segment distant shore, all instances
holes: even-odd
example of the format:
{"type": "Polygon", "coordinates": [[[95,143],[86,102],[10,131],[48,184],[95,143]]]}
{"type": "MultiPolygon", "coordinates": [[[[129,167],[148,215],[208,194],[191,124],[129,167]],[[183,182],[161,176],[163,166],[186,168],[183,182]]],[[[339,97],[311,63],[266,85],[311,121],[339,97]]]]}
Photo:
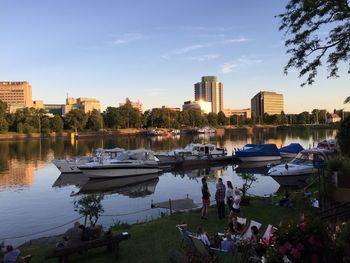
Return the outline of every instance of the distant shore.
{"type": "MultiPolygon", "coordinates": [[[[63,132],[41,133],[32,133],[28,134],[24,133],[6,133],[0,134],[0,140],[13,140],[28,139],[51,138],[65,137],[70,138],[84,138],[106,136],[131,135],[146,135],[148,129],[142,129],[130,128],[128,129],[109,130],[103,131],[83,131],[76,133],[68,131],[63,132]]],[[[266,125],[244,126],[225,126],[216,128],[217,134],[222,135],[226,130],[237,131],[245,131],[249,133],[262,130],[266,132],[276,130],[303,129],[336,129],[339,125],[331,124],[319,124],[303,125],[298,124],[294,125],[266,125]]],[[[184,133],[189,133],[187,134],[195,133],[195,129],[191,128],[183,129],[184,133]]]]}

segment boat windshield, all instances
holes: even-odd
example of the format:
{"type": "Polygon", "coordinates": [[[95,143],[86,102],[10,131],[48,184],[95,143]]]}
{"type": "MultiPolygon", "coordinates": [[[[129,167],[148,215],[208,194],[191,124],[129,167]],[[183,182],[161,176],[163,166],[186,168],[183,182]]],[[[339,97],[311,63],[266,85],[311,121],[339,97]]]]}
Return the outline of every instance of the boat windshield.
{"type": "Polygon", "coordinates": [[[301,152],[289,163],[292,164],[301,165],[314,166],[314,160],[320,159],[324,160],[324,157],[320,154],[309,152],[301,152]]]}

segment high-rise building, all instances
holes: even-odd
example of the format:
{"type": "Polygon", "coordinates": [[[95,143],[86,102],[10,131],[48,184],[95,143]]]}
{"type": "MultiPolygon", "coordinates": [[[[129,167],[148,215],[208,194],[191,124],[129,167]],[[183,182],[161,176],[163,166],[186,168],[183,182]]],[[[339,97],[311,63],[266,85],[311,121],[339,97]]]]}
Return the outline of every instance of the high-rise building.
{"type": "Polygon", "coordinates": [[[0,81],[0,100],[7,103],[9,107],[10,112],[14,110],[10,108],[15,109],[29,107],[33,107],[32,94],[32,88],[28,81],[14,81],[16,82],[8,81],[0,81]]]}
{"type": "Polygon", "coordinates": [[[211,112],[217,113],[221,111],[223,111],[223,85],[222,83],[217,81],[217,77],[213,76],[202,76],[202,81],[195,84],[194,83],[194,87],[195,101],[202,101],[211,102],[211,112]]]}
{"type": "Polygon", "coordinates": [[[223,111],[226,117],[230,117],[234,115],[240,116],[244,116],[242,117],[246,118],[250,119],[251,117],[251,109],[247,108],[249,109],[234,109],[226,108],[228,109],[224,109],[223,111]]]}
{"type": "Polygon", "coordinates": [[[277,114],[281,114],[282,111],[284,111],[284,99],[282,94],[279,94],[275,92],[267,91],[262,91],[257,94],[251,99],[251,110],[253,115],[256,116],[263,116],[265,113],[271,115],[277,114]]]}
{"type": "Polygon", "coordinates": [[[203,101],[185,101],[182,107],[183,110],[197,110],[202,111],[205,113],[210,113],[212,110],[212,106],[211,102],[203,101]]]}

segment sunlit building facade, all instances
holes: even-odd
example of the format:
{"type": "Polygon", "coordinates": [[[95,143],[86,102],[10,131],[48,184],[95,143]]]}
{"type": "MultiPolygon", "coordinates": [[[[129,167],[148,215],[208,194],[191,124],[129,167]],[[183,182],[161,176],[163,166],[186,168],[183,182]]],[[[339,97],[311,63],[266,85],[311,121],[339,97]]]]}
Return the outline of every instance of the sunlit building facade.
{"type": "Polygon", "coordinates": [[[281,114],[282,111],[284,111],[284,99],[283,95],[275,92],[267,91],[262,91],[257,94],[251,99],[251,110],[253,115],[259,117],[263,116],[265,113],[271,115],[277,114],[281,114]]]}
{"type": "Polygon", "coordinates": [[[201,101],[210,102],[211,104],[211,112],[217,113],[221,111],[223,111],[223,85],[222,83],[217,81],[217,77],[213,76],[202,76],[202,81],[195,84],[194,85],[194,89],[195,101],[201,101]]]}
{"type": "Polygon", "coordinates": [[[18,109],[27,107],[31,107],[33,106],[32,95],[32,88],[28,81],[0,81],[0,100],[7,103],[8,105],[8,109],[10,112],[14,112],[18,109]]]}

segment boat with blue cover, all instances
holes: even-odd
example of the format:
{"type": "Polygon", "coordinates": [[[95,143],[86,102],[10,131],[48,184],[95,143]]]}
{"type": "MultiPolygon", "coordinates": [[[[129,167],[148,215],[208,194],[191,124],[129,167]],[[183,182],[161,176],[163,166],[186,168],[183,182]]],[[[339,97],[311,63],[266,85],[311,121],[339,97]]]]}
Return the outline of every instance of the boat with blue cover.
{"type": "Polygon", "coordinates": [[[235,155],[240,161],[245,162],[250,162],[269,161],[273,161],[280,160],[281,156],[279,151],[275,144],[259,144],[261,145],[257,145],[254,147],[248,147],[248,149],[246,149],[240,150],[235,152],[235,155]]]}
{"type": "Polygon", "coordinates": [[[297,154],[303,150],[305,149],[298,143],[292,143],[288,145],[280,148],[279,151],[281,155],[282,158],[293,158],[297,156],[297,154]]]}

